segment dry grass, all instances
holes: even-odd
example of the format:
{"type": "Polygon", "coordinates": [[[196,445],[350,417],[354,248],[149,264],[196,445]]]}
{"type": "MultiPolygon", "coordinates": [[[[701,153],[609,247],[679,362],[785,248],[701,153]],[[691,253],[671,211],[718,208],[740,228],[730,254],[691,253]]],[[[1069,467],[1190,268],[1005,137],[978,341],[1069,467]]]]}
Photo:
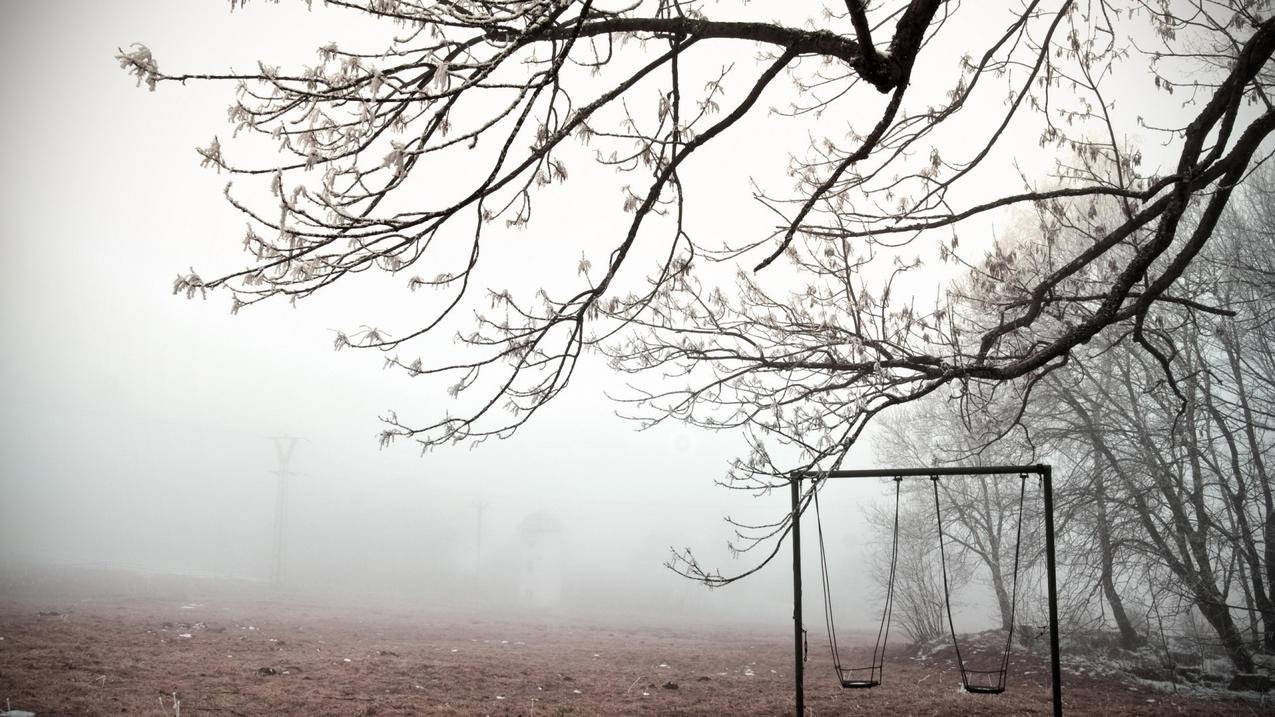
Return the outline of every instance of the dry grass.
{"type": "MultiPolygon", "coordinates": [[[[128,599],[60,600],[0,595],[0,701],[44,715],[162,715],[159,698],[177,693],[184,715],[791,715],[791,643],[781,619],[771,633],[744,630],[633,628],[528,619],[489,620],[454,612],[384,609],[359,612],[279,600],[221,597],[195,600],[199,605],[183,607],[180,600],[128,599]]],[[[941,652],[923,661],[893,654],[882,688],[846,692],[835,686],[825,652],[813,643],[806,684],[811,715],[1000,715],[1049,714],[1044,664],[1028,654],[1015,657],[1009,693],[997,696],[962,695],[948,654],[941,652]]],[[[1066,702],[1070,715],[1252,714],[1262,708],[1236,701],[1201,701],[1068,672],[1066,702]]]]}

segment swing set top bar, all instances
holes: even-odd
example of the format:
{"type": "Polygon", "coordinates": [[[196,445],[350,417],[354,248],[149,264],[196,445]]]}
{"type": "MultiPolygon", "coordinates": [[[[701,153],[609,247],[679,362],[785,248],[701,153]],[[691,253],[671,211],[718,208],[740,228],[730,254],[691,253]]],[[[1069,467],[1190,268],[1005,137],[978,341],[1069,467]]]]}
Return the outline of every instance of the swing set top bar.
{"type": "Polygon", "coordinates": [[[1051,466],[1034,463],[1033,465],[1006,465],[971,467],[957,467],[947,466],[923,468],[896,468],[819,471],[801,471],[790,474],[790,479],[801,480],[821,478],[872,478],[958,476],[991,475],[1018,475],[1026,473],[1045,475],[1051,472],[1051,466]]]}

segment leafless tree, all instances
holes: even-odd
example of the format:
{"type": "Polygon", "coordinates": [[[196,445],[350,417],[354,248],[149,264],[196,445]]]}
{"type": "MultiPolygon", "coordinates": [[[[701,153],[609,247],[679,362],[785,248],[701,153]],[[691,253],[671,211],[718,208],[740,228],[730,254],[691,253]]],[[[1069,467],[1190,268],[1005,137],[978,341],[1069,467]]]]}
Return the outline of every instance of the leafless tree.
{"type": "Polygon", "coordinates": [[[1270,169],[1263,168],[1245,185],[1217,224],[1216,237],[1178,282],[1177,302],[1158,308],[1147,331],[1159,348],[1158,352],[1134,352],[1115,335],[1093,345],[1045,382],[1040,410],[1030,420],[1038,437],[1054,444],[1059,451],[1090,461],[1091,468],[1069,487],[1080,523],[1094,526],[1087,542],[1098,565],[1098,580],[1127,646],[1136,644],[1136,631],[1124,606],[1144,593],[1129,581],[1136,574],[1165,576],[1152,591],[1175,593],[1202,616],[1238,670],[1252,669],[1251,651],[1275,649],[1271,548],[1275,514],[1267,459],[1271,446],[1269,415],[1275,400],[1271,358],[1275,352],[1272,233],[1275,222],[1275,185],[1270,169]]]}
{"type": "MultiPolygon", "coordinates": [[[[869,513],[867,520],[879,537],[878,545],[887,546],[897,539],[897,560],[894,565],[891,618],[917,646],[948,635],[946,600],[942,582],[938,536],[932,505],[909,494],[901,497],[897,538],[894,534],[893,512],[885,510],[869,513]]],[[[964,555],[956,550],[949,558],[949,589],[958,595],[969,582],[971,569],[964,555]]],[[[891,589],[891,552],[888,548],[873,552],[872,577],[883,592],[891,589]]]]}
{"type": "MultiPolygon", "coordinates": [[[[993,591],[1000,628],[1007,631],[1014,622],[1014,591],[1022,586],[1018,578],[1029,570],[1041,555],[1043,524],[1019,525],[1039,515],[1039,510],[1026,510],[1026,502],[1039,503],[1037,486],[983,476],[943,478],[935,486],[917,481],[906,493],[906,502],[914,520],[926,523],[926,528],[913,527],[910,538],[927,540],[926,548],[936,553],[939,546],[934,491],[937,486],[943,519],[943,538],[946,543],[949,563],[971,578],[977,578],[993,591]],[[1024,508],[1020,516],[1020,497],[1024,508]]],[[[973,425],[962,419],[962,411],[928,398],[885,416],[875,436],[878,460],[886,465],[917,467],[951,464],[970,466],[1031,463],[1030,447],[1004,439],[989,445],[985,440],[992,427],[973,425]]],[[[987,414],[964,417],[987,421],[987,414]]]]}
{"type": "MultiPolygon", "coordinates": [[[[1150,315],[1140,341],[1130,332],[1105,334],[1071,355],[1068,365],[1046,376],[1023,412],[1006,420],[1003,391],[975,392],[975,411],[955,411],[914,403],[924,414],[897,427],[887,418],[888,443],[898,444],[917,424],[938,446],[953,433],[935,427],[944,423],[965,427],[971,456],[1004,445],[1026,444],[1059,467],[1060,564],[1071,579],[1074,621],[1083,617],[1085,603],[1110,617],[1126,649],[1138,647],[1167,620],[1200,627],[1199,616],[1238,670],[1252,669],[1252,650],[1271,651],[1271,572],[1272,488],[1266,466],[1271,444],[1269,418],[1275,397],[1271,380],[1275,350],[1275,261],[1271,240],[1275,217],[1275,175],[1264,166],[1242,186],[1217,223],[1213,240],[1178,280],[1175,292],[1150,315]]],[[[1038,208],[1039,233],[1019,231],[1016,240],[992,254],[1015,256],[1015,271],[1031,276],[1047,266],[1052,253],[1090,242],[1095,229],[1119,215],[1119,207],[1101,206],[1065,225],[1048,206],[1038,208]]],[[[1090,267],[1077,275],[1078,286],[1103,280],[1099,267],[1090,267]]],[[[964,288],[969,303],[977,302],[979,292],[964,288]]],[[[1094,171],[1099,164],[1078,158],[1078,163],[1094,171]]]]}
{"type": "MultiPolygon", "coordinates": [[[[234,310],[268,300],[301,300],[355,273],[381,272],[438,292],[418,324],[391,330],[374,324],[337,335],[336,346],[384,352],[389,365],[423,381],[440,380],[454,397],[442,414],[412,421],[388,414],[382,441],[411,438],[428,447],[508,436],[565,388],[586,348],[600,348],[618,370],[636,373],[629,414],[647,425],[669,419],[748,434],[755,449],[735,465],[728,485],[765,490],[790,470],[836,467],[874,415],[939,390],[1010,384],[1022,398],[1074,350],[1105,331],[1126,332],[1162,365],[1169,360],[1144,325],[1208,241],[1235,186],[1251,168],[1275,124],[1266,84],[1275,35],[1265,0],[1052,0],[1026,0],[1014,8],[920,0],[786,5],[784,20],[760,22],[750,6],[658,0],[620,5],[582,0],[423,3],[412,0],[328,0],[328,4],[383,20],[399,33],[384,47],[323,46],[317,64],[261,65],[253,72],[168,72],[142,44],[120,49],[120,64],[149,87],[225,80],[237,89],[229,114],[236,133],[278,145],[284,160],[256,165],[216,139],[200,151],[204,164],[232,177],[225,196],[248,218],[246,267],[207,277],[192,270],[177,277],[173,290],[191,297],[226,288],[234,310]],[[502,252],[482,250],[500,230],[527,226],[544,186],[568,182],[568,166],[588,150],[569,146],[570,137],[591,144],[593,160],[627,175],[620,226],[579,227],[577,277],[525,292],[496,284],[502,252]],[[756,177],[753,199],[775,213],[775,225],[728,241],[692,221],[706,180],[695,164],[748,119],[785,98],[792,102],[768,118],[770,134],[809,137],[809,147],[792,158],[788,177],[756,177]],[[1013,252],[967,265],[981,287],[976,297],[904,290],[923,266],[941,272],[964,263],[958,235],[984,232],[993,213],[1015,206],[1041,206],[1064,225],[1100,200],[1119,203],[1122,217],[1074,252],[1057,251],[1034,275],[1015,271],[1013,252]],[[1139,121],[1173,152],[1169,167],[1143,173],[1140,152],[1120,139],[1133,113],[1114,114],[1112,98],[1128,76],[1175,94],[1174,103],[1135,108],[1139,121]],[[988,179],[1011,152],[1099,154],[1117,169],[1114,179],[1062,163],[1024,171],[1020,187],[988,179]],[[971,14],[996,32],[976,45],[959,21],[971,14]],[[1013,146],[1011,124],[1040,141],[1013,146]],[[458,331],[462,358],[440,337],[458,331]]],[[[772,557],[790,524],[788,518],[741,529],[740,552],[769,544],[772,557]]],[[[761,565],[725,576],[679,553],[671,566],[710,585],[731,582],[761,565]]],[[[728,212],[738,197],[714,206],[728,212]]]]}

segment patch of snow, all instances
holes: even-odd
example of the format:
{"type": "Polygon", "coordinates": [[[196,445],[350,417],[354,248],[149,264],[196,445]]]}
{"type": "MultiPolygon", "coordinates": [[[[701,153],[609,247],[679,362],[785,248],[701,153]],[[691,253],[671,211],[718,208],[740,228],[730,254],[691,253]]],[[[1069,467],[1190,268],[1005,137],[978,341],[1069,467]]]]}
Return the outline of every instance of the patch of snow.
{"type": "Polygon", "coordinates": [[[192,637],[191,633],[182,633],[177,635],[178,638],[187,638],[187,639],[192,637]]]}
{"type": "Polygon", "coordinates": [[[574,694],[582,694],[581,690],[577,689],[573,689],[572,692],[574,694]]]}

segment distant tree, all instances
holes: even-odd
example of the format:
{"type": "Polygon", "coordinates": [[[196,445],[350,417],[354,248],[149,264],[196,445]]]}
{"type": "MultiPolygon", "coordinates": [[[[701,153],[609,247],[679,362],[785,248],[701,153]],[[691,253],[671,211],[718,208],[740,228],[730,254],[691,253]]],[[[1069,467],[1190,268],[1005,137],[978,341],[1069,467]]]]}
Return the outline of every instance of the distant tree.
{"type": "MultiPolygon", "coordinates": [[[[892,624],[898,625],[915,645],[920,645],[948,635],[947,604],[943,586],[939,550],[939,538],[932,505],[912,493],[901,500],[898,529],[897,560],[894,565],[894,580],[891,611],[892,624]]],[[[867,520],[879,538],[876,542],[881,548],[875,551],[872,558],[872,577],[883,593],[890,588],[891,556],[894,522],[893,510],[869,512],[867,520]]],[[[969,562],[962,551],[954,550],[948,557],[948,578],[950,591],[959,595],[968,584],[971,572],[969,562]]]]}
{"type": "MultiPolygon", "coordinates": [[[[1015,610],[1023,607],[1014,603],[1015,581],[1032,568],[1041,553],[1043,526],[1032,518],[1039,515],[1039,494],[1033,482],[1023,488],[1023,527],[1019,531],[1020,482],[1002,477],[969,476],[945,478],[937,483],[943,522],[943,534],[951,573],[964,573],[963,582],[975,577],[990,588],[996,600],[996,615],[1000,628],[1007,631],[1014,624],[1015,610]],[[1034,504],[1032,510],[1025,507],[1028,500],[1034,504]]],[[[943,465],[977,466],[1026,464],[1032,462],[1030,447],[1010,441],[987,442],[991,429],[985,413],[975,417],[985,419],[982,426],[962,420],[960,409],[929,398],[885,416],[875,436],[878,461],[886,465],[916,467],[943,465]]],[[[914,526],[904,535],[925,542],[922,549],[932,551],[936,562],[939,544],[933,485],[913,482],[905,497],[912,520],[925,526],[914,526]]]]}
{"type": "MultiPolygon", "coordinates": [[[[225,196],[248,217],[246,267],[219,274],[182,273],[173,289],[190,297],[227,288],[234,310],[271,299],[301,300],[349,276],[373,270],[440,293],[417,324],[392,330],[373,325],[339,334],[336,346],[373,350],[410,376],[440,379],[455,397],[440,413],[417,422],[387,415],[382,441],[413,437],[425,447],[508,436],[565,388],[586,348],[602,349],[618,370],[640,373],[630,413],[646,425],[667,419],[747,433],[754,449],[733,466],[732,485],[765,489],[790,470],[836,466],[874,415],[947,386],[955,391],[1016,382],[1023,397],[1074,350],[1115,325],[1165,362],[1143,325],[1208,240],[1223,209],[1275,126],[1267,85],[1275,31],[1266,0],[1117,1],[1027,0],[1013,8],[936,0],[785,4],[783,8],[670,0],[630,3],[554,0],[419,3],[412,0],[329,0],[329,4],[385,21],[397,35],[382,48],[326,44],[314,65],[260,65],[254,72],[171,73],[141,44],[119,51],[119,63],[148,87],[225,80],[238,88],[229,115],[237,135],[255,135],[277,145],[283,159],[257,165],[215,139],[200,151],[204,164],[233,177],[225,196]],[[552,228],[581,250],[576,277],[524,292],[493,284],[488,264],[522,275],[490,247],[493,230],[528,226],[542,187],[567,182],[590,151],[568,146],[571,138],[590,144],[594,161],[624,173],[621,223],[552,228]],[[1123,213],[1073,253],[1058,252],[1030,282],[1016,280],[1013,252],[966,267],[983,284],[974,304],[936,287],[964,263],[957,236],[985,235],[996,212],[1014,206],[1045,206],[1061,223],[1082,215],[1101,197],[1119,203],[1123,213]],[[723,238],[702,217],[736,208],[741,197],[714,197],[712,172],[696,163],[747,121],[766,122],[768,136],[801,138],[786,177],[757,177],[751,198],[774,213],[775,223],[748,236],[723,238]],[[1134,120],[1172,155],[1163,169],[1141,170],[1141,152],[1122,140],[1134,120]],[[1130,81],[1178,94],[1160,106],[1115,107],[1130,81]],[[1051,159],[1076,153],[1103,157],[1118,170],[1114,180],[1051,159]],[[431,350],[427,339],[455,330],[464,353],[431,350]],[[1094,266],[1102,279],[1077,290],[1076,276],[1094,266]],[[1019,187],[1004,181],[1012,165],[1023,174],[1019,187]]],[[[741,529],[744,552],[787,533],[789,518],[741,529]]],[[[690,577],[721,585],[752,571],[723,576],[682,553],[672,566],[690,577]]]]}
{"type": "MultiPolygon", "coordinates": [[[[1215,236],[1177,283],[1175,294],[1150,317],[1145,336],[1155,351],[1135,351],[1115,334],[1093,342],[1085,351],[1076,353],[1066,368],[1048,376],[1025,423],[1037,439],[1086,467],[1073,470],[1062,502],[1077,528],[1068,537],[1075,557],[1087,556],[1126,647],[1137,647],[1143,640],[1128,609],[1151,594],[1171,596],[1201,617],[1238,670],[1251,671],[1253,651],[1275,652],[1275,489],[1267,465],[1272,443],[1270,417],[1275,406],[1275,253],[1271,252],[1275,223],[1275,174],[1262,166],[1237,194],[1217,223],[1215,236]],[[1158,585],[1137,584],[1138,576],[1157,576],[1158,585]]],[[[1023,247],[1024,256],[1040,258],[1042,247],[1023,247]]]]}

